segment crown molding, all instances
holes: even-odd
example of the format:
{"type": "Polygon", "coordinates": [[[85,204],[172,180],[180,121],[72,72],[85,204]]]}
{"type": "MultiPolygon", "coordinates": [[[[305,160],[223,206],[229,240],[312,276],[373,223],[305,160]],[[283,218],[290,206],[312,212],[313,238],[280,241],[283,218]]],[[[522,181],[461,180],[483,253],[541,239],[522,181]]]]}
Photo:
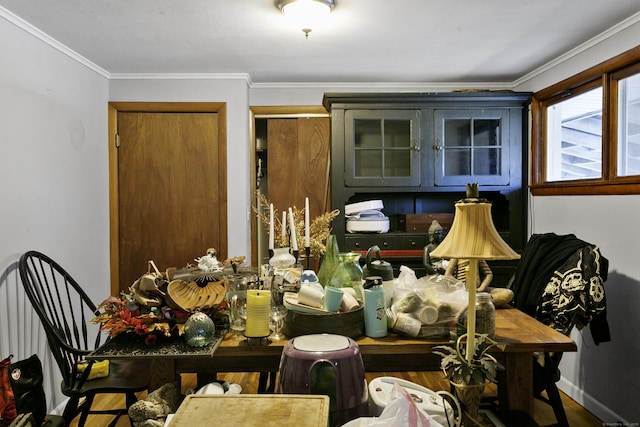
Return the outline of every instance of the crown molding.
{"type": "Polygon", "coordinates": [[[109,76],[111,80],[183,80],[243,80],[251,87],[251,78],[249,74],[245,73],[113,73],[109,76]]]}
{"type": "MultiPolygon", "coordinates": [[[[512,87],[517,87],[550,70],[575,57],[593,47],[614,36],[628,28],[640,22],[640,12],[624,20],[580,45],[563,54],[521,77],[513,82],[512,87]]],[[[613,53],[611,56],[615,56],[613,53]]]]}
{"type": "Polygon", "coordinates": [[[110,73],[96,64],[87,59],[65,45],[59,42],[21,18],[17,16],[1,6],[0,7],[0,16],[41,41],[58,51],[81,64],[100,75],[108,79],[110,78],[110,73]]]}

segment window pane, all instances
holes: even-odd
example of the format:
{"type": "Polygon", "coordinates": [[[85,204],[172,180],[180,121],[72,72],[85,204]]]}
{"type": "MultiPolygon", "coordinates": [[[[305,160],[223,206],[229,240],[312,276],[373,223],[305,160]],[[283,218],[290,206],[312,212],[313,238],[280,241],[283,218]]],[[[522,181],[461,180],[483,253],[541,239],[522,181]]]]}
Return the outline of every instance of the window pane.
{"type": "Polygon", "coordinates": [[[496,146],[500,144],[500,120],[496,119],[476,119],[473,124],[474,128],[474,146],[496,146]]]}
{"type": "Polygon", "coordinates": [[[547,107],[547,148],[546,181],[563,181],[602,177],[602,88],[598,87],[589,91],[547,107]]]}
{"type": "Polygon", "coordinates": [[[354,172],[354,177],[381,177],[382,169],[382,150],[358,150],[354,152],[355,159],[354,172]]]}
{"type": "Polygon", "coordinates": [[[411,176],[411,160],[412,152],[408,150],[398,150],[394,151],[385,151],[384,156],[385,161],[384,164],[384,177],[407,177],[411,176]]]}
{"type": "Polygon", "coordinates": [[[450,146],[467,147],[471,146],[471,142],[470,138],[471,132],[471,119],[446,119],[444,126],[444,146],[450,146]]]}
{"type": "Polygon", "coordinates": [[[407,120],[392,120],[388,119],[384,121],[384,147],[411,148],[411,121],[407,120]]]}
{"type": "Polygon", "coordinates": [[[619,81],[618,133],[617,175],[621,176],[640,175],[640,73],[630,77],[619,81]]]}
{"type": "Polygon", "coordinates": [[[474,158],[473,161],[473,175],[500,175],[500,150],[497,148],[482,148],[480,149],[476,148],[473,153],[474,158]]]}
{"type": "Polygon", "coordinates": [[[356,148],[378,148],[382,147],[382,129],[380,120],[372,120],[358,119],[354,121],[355,136],[354,134],[354,144],[356,148]]]}
{"type": "Polygon", "coordinates": [[[445,176],[472,175],[471,164],[471,149],[450,149],[445,151],[444,156],[444,172],[445,176]]]}

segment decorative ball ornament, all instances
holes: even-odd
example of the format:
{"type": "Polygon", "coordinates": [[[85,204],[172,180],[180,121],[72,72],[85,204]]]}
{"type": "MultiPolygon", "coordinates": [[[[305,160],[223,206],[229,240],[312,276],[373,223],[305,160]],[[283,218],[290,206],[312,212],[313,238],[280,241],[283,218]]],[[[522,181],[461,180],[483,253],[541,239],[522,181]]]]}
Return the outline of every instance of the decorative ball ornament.
{"type": "Polygon", "coordinates": [[[189,317],[186,322],[184,328],[184,335],[186,343],[190,346],[195,347],[203,347],[212,343],[215,335],[215,326],[213,321],[207,314],[197,311],[189,317]]]}

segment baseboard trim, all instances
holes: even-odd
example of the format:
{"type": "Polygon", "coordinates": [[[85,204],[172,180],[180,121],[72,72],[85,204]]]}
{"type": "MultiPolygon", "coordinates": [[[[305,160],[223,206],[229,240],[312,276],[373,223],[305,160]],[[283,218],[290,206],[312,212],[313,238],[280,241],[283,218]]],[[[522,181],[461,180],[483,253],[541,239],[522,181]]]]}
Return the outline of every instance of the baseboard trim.
{"type": "Polygon", "coordinates": [[[570,397],[605,423],[620,422],[626,425],[630,425],[629,421],[625,420],[619,415],[607,407],[580,388],[574,384],[561,377],[557,384],[558,388],[570,397]]]}

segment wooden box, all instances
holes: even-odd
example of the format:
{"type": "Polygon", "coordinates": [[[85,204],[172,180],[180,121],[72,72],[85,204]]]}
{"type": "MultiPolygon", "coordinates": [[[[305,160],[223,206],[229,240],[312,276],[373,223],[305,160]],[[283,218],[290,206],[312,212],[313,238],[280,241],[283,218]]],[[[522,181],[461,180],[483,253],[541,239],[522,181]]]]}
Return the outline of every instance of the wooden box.
{"type": "Polygon", "coordinates": [[[169,427],[220,426],[267,427],[297,427],[301,426],[318,427],[327,427],[329,422],[329,397],[318,395],[273,394],[247,395],[192,395],[186,397],[169,423],[169,427]]]}
{"type": "Polygon", "coordinates": [[[433,220],[437,220],[444,229],[446,234],[449,230],[453,221],[453,213],[426,213],[422,214],[398,214],[398,227],[400,231],[416,233],[414,232],[422,232],[427,233],[430,226],[433,220]]]}

